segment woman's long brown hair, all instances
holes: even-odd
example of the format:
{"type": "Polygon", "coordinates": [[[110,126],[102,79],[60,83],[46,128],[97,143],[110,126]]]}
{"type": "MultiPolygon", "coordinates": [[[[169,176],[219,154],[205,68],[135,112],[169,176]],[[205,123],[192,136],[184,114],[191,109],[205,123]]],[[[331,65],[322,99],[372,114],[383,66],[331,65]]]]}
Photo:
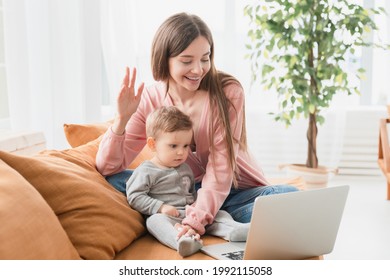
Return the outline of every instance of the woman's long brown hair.
{"type": "MultiPolygon", "coordinates": [[[[170,77],[169,68],[169,58],[178,56],[181,53],[197,38],[201,36],[205,37],[208,41],[210,45],[210,70],[203,79],[200,85],[199,89],[208,91],[210,98],[210,108],[217,108],[217,110],[212,110],[212,114],[217,114],[210,120],[214,120],[217,116],[225,130],[226,147],[228,151],[229,164],[233,173],[233,182],[236,187],[237,183],[237,169],[233,144],[238,142],[242,149],[246,150],[247,144],[245,122],[245,112],[244,108],[235,108],[232,103],[225,95],[224,88],[230,84],[234,83],[241,84],[233,76],[217,70],[214,64],[214,44],[211,32],[208,27],[198,16],[185,13],[179,13],[170,17],[161,25],[157,31],[152,44],[151,59],[151,64],[153,76],[156,81],[163,81],[168,83],[170,77]],[[229,113],[230,108],[236,111],[243,110],[244,118],[242,124],[242,131],[240,139],[234,139],[233,134],[233,129],[230,124],[229,113]]],[[[213,143],[214,137],[214,132],[213,121],[211,121],[210,143],[213,143]]],[[[211,149],[215,148],[211,145],[211,149]]]]}

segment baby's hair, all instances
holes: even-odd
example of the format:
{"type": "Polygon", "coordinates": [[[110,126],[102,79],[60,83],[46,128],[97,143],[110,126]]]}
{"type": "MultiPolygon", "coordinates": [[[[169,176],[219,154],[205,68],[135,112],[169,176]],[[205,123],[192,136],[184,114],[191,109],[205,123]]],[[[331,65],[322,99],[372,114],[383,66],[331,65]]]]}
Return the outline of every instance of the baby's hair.
{"type": "Polygon", "coordinates": [[[162,133],[169,133],[177,131],[183,131],[192,130],[193,124],[189,116],[185,114],[176,107],[174,106],[167,106],[165,107],[161,107],[152,112],[147,118],[146,123],[146,133],[147,137],[151,137],[156,138],[162,133]]]}

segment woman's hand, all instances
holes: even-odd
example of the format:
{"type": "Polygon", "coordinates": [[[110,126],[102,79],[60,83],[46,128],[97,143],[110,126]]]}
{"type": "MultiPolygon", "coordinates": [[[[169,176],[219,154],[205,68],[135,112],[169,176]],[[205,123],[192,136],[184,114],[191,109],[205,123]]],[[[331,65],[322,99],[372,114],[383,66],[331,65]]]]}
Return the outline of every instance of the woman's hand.
{"type": "Polygon", "coordinates": [[[163,204],[160,208],[158,212],[169,216],[178,217],[180,215],[178,210],[173,206],[167,204],[163,204]]]}
{"type": "Polygon", "coordinates": [[[117,98],[117,116],[112,127],[112,131],[116,134],[121,135],[124,133],[126,125],[133,113],[136,111],[140,101],[144,86],[144,83],[141,83],[137,90],[137,94],[135,94],[136,67],[132,69],[131,76],[129,67],[126,67],[126,73],[122,85],[121,89],[117,98]]]}
{"type": "Polygon", "coordinates": [[[177,236],[177,239],[179,239],[183,236],[193,237],[196,240],[200,240],[200,236],[193,228],[188,225],[184,225],[177,223],[175,225],[175,229],[179,232],[177,236]]]}

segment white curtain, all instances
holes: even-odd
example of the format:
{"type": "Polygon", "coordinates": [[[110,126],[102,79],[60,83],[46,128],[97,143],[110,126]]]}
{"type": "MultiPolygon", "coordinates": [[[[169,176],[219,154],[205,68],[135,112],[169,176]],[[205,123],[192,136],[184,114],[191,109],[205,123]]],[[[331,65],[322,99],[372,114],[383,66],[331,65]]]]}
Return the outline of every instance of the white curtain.
{"type": "MultiPolygon", "coordinates": [[[[278,163],[300,161],[306,152],[305,125],[298,124],[288,130],[271,120],[267,113],[276,107],[275,96],[271,94],[259,94],[263,90],[258,87],[250,87],[250,72],[249,61],[244,59],[247,28],[247,19],[243,17],[243,8],[248,1],[228,0],[201,0],[197,1],[183,0],[162,1],[156,0],[15,0],[3,0],[5,11],[5,28],[7,79],[9,88],[10,114],[12,129],[44,131],[48,148],[60,149],[68,147],[63,131],[63,123],[89,123],[102,121],[112,118],[115,112],[115,100],[126,66],[138,68],[138,82],[143,81],[148,84],[153,82],[150,69],[150,52],[151,42],[157,28],[166,18],[174,13],[183,11],[199,15],[209,26],[213,33],[215,44],[215,60],[217,68],[232,74],[240,80],[246,92],[249,140],[251,148],[262,165],[275,167],[278,163]],[[289,153],[292,148],[298,152],[289,153]]],[[[336,139],[331,143],[327,142],[327,146],[340,147],[340,134],[332,134],[335,130],[342,131],[341,122],[330,118],[327,122],[330,133],[323,132],[319,135],[331,135],[328,139],[336,139]]],[[[332,156],[331,162],[337,161],[337,156],[332,156]]]]}
{"type": "Polygon", "coordinates": [[[247,76],[240,69],[244,62],[240,50],[242,40],[245,36],[243,29],[235,25],[235,17],[242,14],[242,3],[234,0],[217,0],[212,2],[204,0],[195,2],[191,1],[173,0],[169,2],[154,0],[33,0],[4,0],[5,49],[11,130],[26,130],[43,131],[46,137],[48,148],[60,149],[68,147],[63,131],[63,123],[82,123],[102,121],[113,117],[115,110],[115,100],[124,72],[125,66],[138,67],[138,81],[153,82],[150,70],[150,48],[154,33],[163,20],[174,13],[184,11],[200,15],[210,26],[214,33],[217,53],[216,58],[219,67],[238,76],[247,76]],[[239,34],[239,41],[234,34],[239,34]]]}
{"type": "Polygon", "coordinates": [[[233,74],[242,72],[237,66],[236,61],[242,66],[243,55],[242,51],[244,47],[242,43],[245,36],[243,29],[236,25],[236,18],[238,13],[241,17],[245,1],[241,2],[233,0],[217,0],[213,1],[203,0],[196,1],[184,0],[172,0],[168,2],[156,0],[136,0],[132,1],[122,0],[101,0],[101,27],[103,56],[108,78],[108,87],[111,103],[115,100],[126,66],[138,68],[137,80],[150,84],[153,80],[150,69],[150,50],[153,37],[160,24],[171,15],[178,12],[187,12],[197,14],[205,20],[212,30],[216,44],[216,56],[217,64],[220,68],[233,74]],[[241,35],[238,39],[236,34],[241,35]]]}
{"type": "Polygon", "coordinates": [[[68,0],[64,1],[58,0],[3,0],[4,4],[5,46],[11,127],[14,130],[29,130],[44,131],[48,148],[68,148],[62,128],[64,123],[96,121],[100,118],[101,96],[101,76],[102,66],[101,62],[99,5],[95,5],[95,0],[68,0]]]}

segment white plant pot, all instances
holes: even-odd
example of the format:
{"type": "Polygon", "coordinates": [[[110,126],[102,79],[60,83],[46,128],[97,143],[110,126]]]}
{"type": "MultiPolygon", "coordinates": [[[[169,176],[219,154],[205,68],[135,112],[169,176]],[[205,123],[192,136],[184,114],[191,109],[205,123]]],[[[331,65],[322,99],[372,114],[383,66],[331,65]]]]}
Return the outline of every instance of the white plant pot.
{"type": "Polygon", "coordinates": [[[320,166],[317,168],[309,168],[302,164],[286,164],[278,166],[281,169],[285,169],[288,177],[301,177],[305,182],[305,189],[315,189],[327,187],[329,181],[332,176],[338,173],[338,169],[333,169],[322,166],[320,166]]]}

